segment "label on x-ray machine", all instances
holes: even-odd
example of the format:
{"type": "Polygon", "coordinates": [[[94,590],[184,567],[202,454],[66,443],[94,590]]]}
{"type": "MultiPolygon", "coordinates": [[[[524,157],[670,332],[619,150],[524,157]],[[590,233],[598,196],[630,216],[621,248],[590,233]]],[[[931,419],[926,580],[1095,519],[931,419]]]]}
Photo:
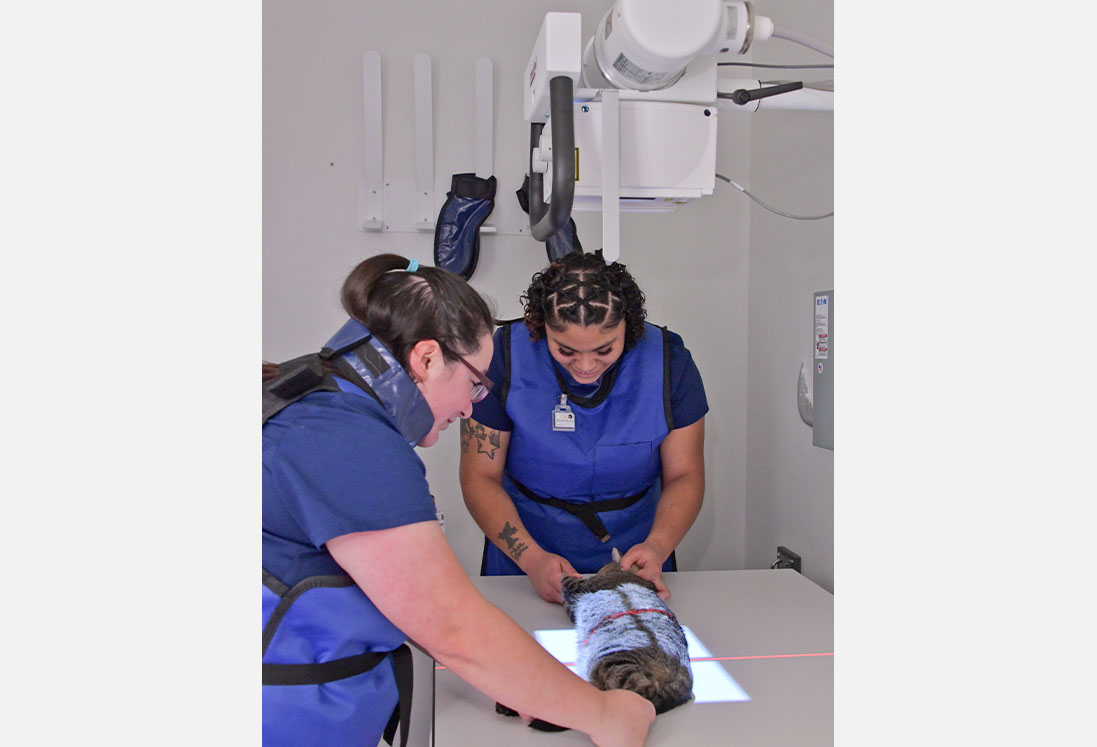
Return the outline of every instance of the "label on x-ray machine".
{"type": "Polygon", "coordinates": [[[834,309],[834,294],[832,290],[814,292],[814,359],[816,370],[813,376],[812,398],[813,426],[813,445],[833,451],[833,424],[834,420],[833,383],[835,368],[835,355],[833,345],[833,339],[835,322],[834,309]]]}
{"type": "Polygon", "coordinates": [[[816,360],[828,358],[829,350],[829,296],[824,295],[815,297],[815,352],[814,356],[816,360]]]}

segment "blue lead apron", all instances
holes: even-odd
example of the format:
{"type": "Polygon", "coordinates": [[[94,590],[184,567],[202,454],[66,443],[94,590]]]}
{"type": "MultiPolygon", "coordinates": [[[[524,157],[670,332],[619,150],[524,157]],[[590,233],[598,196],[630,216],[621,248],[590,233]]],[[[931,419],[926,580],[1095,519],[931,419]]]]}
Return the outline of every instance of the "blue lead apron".
{"type": "Polygon", "coordinates": [[[289,588],[265,571],[263,575],[263,743],[264,747],[310,745],[375,745],[383,736],[391,745],[397,724],[401,722],[402,740],[406,741],[411,699],[411,655],[402,632],[390,623],[347,575],[312,576],[289,588]]]}
{"type": "MultiPolygon", "coordinates": [[[[611,377],[599,394],[590,398],[568,397],[575,418],[575,431],[553,431],[552,414],[563,390],[545,341],[532,342],[523,323],[514,323],[504,330],[504,367],[509,370],[503,404],[514,425],[508,449],[502,483],[529,534],[545,551],[565,557],[580,573],[594,572],[610,560],[612,546],[624,551],[648,538],[661,492],[661,465],[658,448],[673,426],[669,397],[669,351],[663,329],[647,323],[644,337],[602,377],[611,377]]],[[[521,575],[519,567],[492,543],[486,541],[481,575],[521,575]]],[[[675,570],[673,554],[662,568],[667,571],[675,570]]]]}
{"type": "MultiPolygon", "coordinates": [[[[263,637],[263,747],[342,747],[352,745],[375,746],[382,737],[391,745],[399,725],[402,746],[407,744],[412,698],[413,665],[405,634],[392,624],[346,574],[311,576],[289,587],[263,568],[262,599],[263,637]]],[[[408,443],[418,442],[433,419],[425,400],[383,347],[363,326],[351,319],[321,353],[308,355],[281,364],[279,377],[263,385],[263,422],[314,391],[338,391],[344,387],[322,368],[321,359],[337,358],[336,365],[348,378],[347,388],[357,387],[383,405],[403,432],[415,432],[408,443]],[[369,382],[360,375],[356,363],[370,376],[369,382]],[[349,353],[348,362],[337,357],[349,353]]]]}

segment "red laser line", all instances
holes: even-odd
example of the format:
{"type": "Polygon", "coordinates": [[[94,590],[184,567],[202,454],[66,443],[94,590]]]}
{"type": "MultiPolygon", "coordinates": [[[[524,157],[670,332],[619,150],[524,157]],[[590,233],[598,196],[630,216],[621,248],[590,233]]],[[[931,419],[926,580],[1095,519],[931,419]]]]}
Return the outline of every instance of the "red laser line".
{"type": "Polygon", "coordinates": [[[760,655],[752,656],[720,657],[690,658],[691,662],[706,661],[718,661],[737,660],[760,659],[783,658],[805,657],[834,656],[833,652],[827,653],[811,653],[789,654],[760,655]]]}
{"type": "Polygon", "coordinates": [[[656,613],[666,615],[672,619],[676,619],[673,614],[668,610],[649,608],[642,609],[632,609],[612,614],[605,617],[596,625],[591,630],[590,635],[578,645],[585,646],[589,644],[590,639],[597,630],[607,623],[627,615],[637,615],[649,613],[656,613]]]}
{"type": "MultiPolygon", "coordinates": [[[[705,657],[691,658],[690,662],[719,661],[762,659],[807,657],[834,656],[834,652],[828,652],[824,653],[810,653],[788,654],[761,655],[749,656],[725,657],[705,657]]],[[[445,670],[446,666],[435,666],[435,670],[445,670]]],[[[574,666],[576,662],[565,663],[565,666],[574,666]]]]}

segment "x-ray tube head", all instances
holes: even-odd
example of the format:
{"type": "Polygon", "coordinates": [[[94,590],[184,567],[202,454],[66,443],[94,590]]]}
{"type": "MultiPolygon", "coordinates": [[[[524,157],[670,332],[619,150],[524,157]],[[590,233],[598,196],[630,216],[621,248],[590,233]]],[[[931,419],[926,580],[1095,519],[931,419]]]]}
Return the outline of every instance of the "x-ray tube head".
{"type": "Polygon", "coordinates": [[[687,65],[698,55],[724,53],[745,54],[754,40],[768,39],[773,31],[770,18],[754,15],[751,3],[744,0],[633,0],[616,0],[598,24],[583,53],[581,86],[588,88],[612,88],[642,91],[659,90],[673,85],[685,74],[687,65]]]}
{"type": "Polygon", "coordinates": [[[710,43],[720,28],[723,5],[722,0],[681,0],[671,3],[660,0],[617,0],[601,20],[586,47],[583,58],[583,80],[586,87],[643,90],[657,90],[672,85],[684,74],[686,65],[710,43]]]}

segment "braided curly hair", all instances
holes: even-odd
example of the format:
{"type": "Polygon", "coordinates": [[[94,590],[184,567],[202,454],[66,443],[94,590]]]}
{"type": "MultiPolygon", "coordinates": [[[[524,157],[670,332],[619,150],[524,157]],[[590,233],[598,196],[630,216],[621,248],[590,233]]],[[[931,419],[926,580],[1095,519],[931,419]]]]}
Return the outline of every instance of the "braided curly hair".
{"type": "Polygon", "coordinates": [[[534,275],[528,289],[520,298],[524,306],[524,320],[533,341],[543,339],[546,325],[561,332],[568,323],[583,326],[597,325],[608,328],[616,327],[623,319],[626,323],[625,350],[631,349],[644,335],[645,297],[625,265],[616,262],[606,265],[600,250],[594,253],[575,252],[551,263],[548,267],[534,275]]]}

